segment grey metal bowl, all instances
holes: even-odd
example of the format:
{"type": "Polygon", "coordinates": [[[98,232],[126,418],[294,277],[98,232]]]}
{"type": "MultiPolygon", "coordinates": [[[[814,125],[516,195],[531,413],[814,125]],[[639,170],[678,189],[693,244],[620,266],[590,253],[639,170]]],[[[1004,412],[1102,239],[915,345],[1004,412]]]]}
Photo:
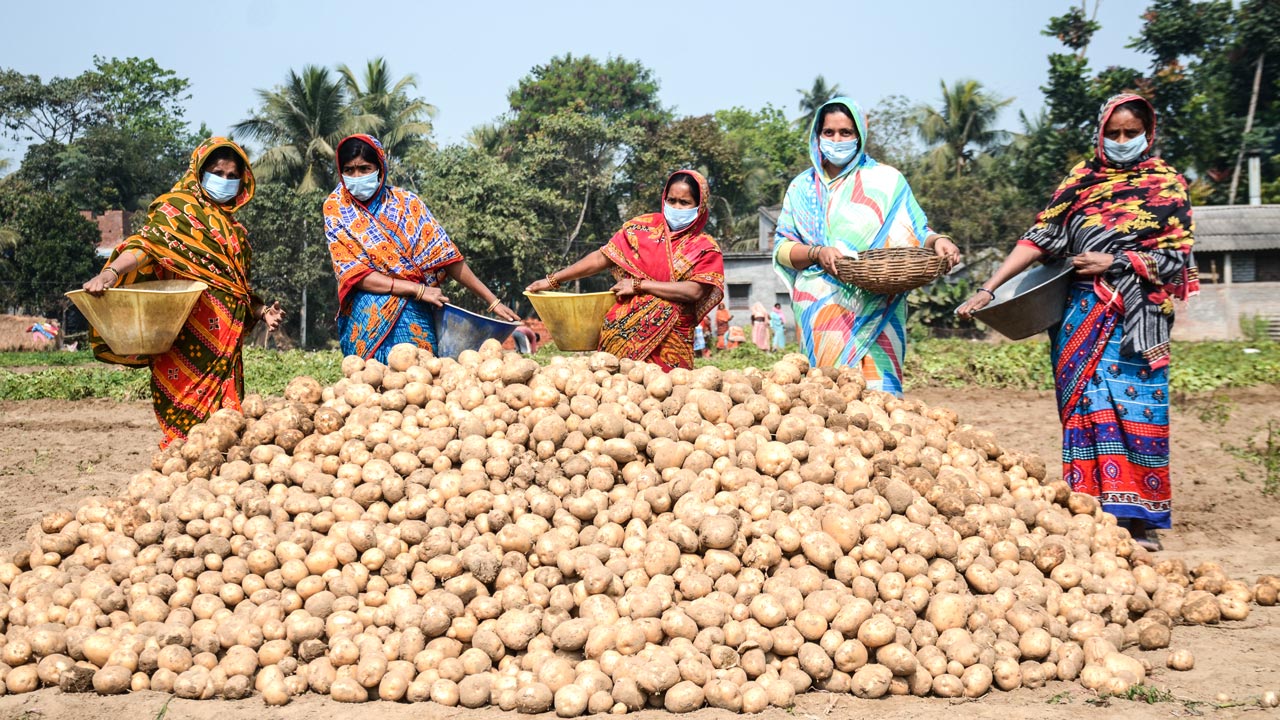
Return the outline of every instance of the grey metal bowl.
{"type": "Polygon", "coordinates": [[[1069,261],[1059,259],[1026,270],[1012,278],[995,291],[995,297],[989,305],[973,313],[973,317],[1013,340],[1024,339],[1047,329],[1062,320],[1074,270],[1069,261]]]}
{"type": "Polygon", "coordinates": [[[450,304],[432,309],[437,341],[436,354],[441,357],[457,358],[463,350],[478,350],[483,342],[490,339],[495,339],[501,342],[505,341],[520,324],[480,315],[450,304]]]}

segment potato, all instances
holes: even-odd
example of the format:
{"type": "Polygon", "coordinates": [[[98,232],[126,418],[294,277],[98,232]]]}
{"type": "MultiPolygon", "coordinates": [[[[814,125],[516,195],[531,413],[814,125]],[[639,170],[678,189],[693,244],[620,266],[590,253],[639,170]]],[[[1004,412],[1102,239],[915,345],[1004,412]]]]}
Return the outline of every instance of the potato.
{"type": "Polygon", "coordinates": [[[852,680],[852,691],[858,697],[871,699],[881,697],[887,693],[894,674],[888,668],[878,664],[867,664],[858,669],[854,674],[852,680]]]}
{"type": "Polygon", "coordinates": [[[681,681],[668,690],[663,697],[663,707],[669,712],[680,713],[691,712],[701,707],[704,701],[704,690],[696,684],[689,681],[681,681]]]}
{"type": "Polygon", "coordinates": [[[1194,668],[1195,662],[1193,653],[1189,650],[1184,648],[1171,651],[1168,655],[1166,661],[1166,666],[1170,669],[1177,671],[1188,671],[1194,668]]]}

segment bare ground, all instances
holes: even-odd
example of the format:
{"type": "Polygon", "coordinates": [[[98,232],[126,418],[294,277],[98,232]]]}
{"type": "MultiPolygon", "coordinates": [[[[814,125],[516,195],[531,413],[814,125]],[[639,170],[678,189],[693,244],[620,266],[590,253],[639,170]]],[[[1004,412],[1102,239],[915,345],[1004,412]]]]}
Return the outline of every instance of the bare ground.
{"type": "MultiPolygon", "coordinates": [[[[1059,718],[1280,717],[1280,711],[1260,709],[1255,700],[1266,690],[1280,691],[1280,607],[1254,609],[1246,621],[1203,627],[1177,627],[1173,646],[1194,651],[1196,669],[1180,673],[1163,669],[1165,651],[1143,653],[1156,669],[1147,683],[1174,696],[1153,704],[1097,696],[1075,684],[1053,683],[1041,689],[991,693],[978,700],[895,698],[866,702],[847,695],[812,693],[800,696],[793,711],[769,710],[761,716],[767,720],[845,718],[866,715],[884,719],[934,717],[977,718],[1059,718]]],[[[1175,402],[1172,420],[1175,527],[1162,535],[1168,556],[1184,558],[1191,565],[1207,560],[1220,561],[1232,576],[1252,582],[1258,574],[1280,574],[1280,498],[1263,494],[1262,468],[1229,451],[1255,442],[1270,420],[1280,420],[1280,386],[1268,386],[1175,402]]],[[[97,400],[76,402],[46,401],[0,402],[0,547],[20,540],[30,523],[51,507],[70,506],[87,495],[114,493],[134,472],[147,467],[160,435],[147,402],[121,403],[97,400]]],[[[65,694],[49,689],[24,695],[0,697],[0,720],[155,718],[167,707],[166,719],[212,720],[334,718],[442,718],[476,720],[494,716],[495,710],[473,711],[436,705],[372,703],[352,708],[309,694],[282,708],[266,708],[257,698],[243,701],[187,701],[152,692],[110,697],[65,694]]],[[[964,421],[995,432],[1008,447],[1037,452],[1050,461],[1058,458],[1060,435],[1053,398],[1049,393],[926,389],[917,395],[928,403],[956,408],[964,421]]],[[[691,715],[700,720],[729,720],[731,713],[706,709],[691,715]]],[[[636,715],[637,720],[654,720],[668,713],[650,710],[636,715]]]]}

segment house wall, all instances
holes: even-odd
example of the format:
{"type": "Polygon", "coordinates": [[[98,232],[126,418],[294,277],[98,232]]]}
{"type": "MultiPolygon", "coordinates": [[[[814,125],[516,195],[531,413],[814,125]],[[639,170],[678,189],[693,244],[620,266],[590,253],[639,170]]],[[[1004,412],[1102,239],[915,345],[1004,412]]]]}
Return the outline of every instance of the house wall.
{"type": "Polygon", "coordinates": [[[750,305],[758,301],[770,311],[776,302],[782,302],[784,320],[787,330],[788,341],[794,341],[794,318],[791,310],[788,292],[773,267],[771,253],[731,253],[725,255],[726,293],[726,306],[734,316],[732,324],[750,328],[750,305]],[[734,286],[739,286],[747,286],[745,296],[734,297],[734,286]]]}
{"type": "Polygon", "coordinates": [[[1188,303],[1177,303],[1173,337],[1178,340],[1222,340],[1243,338],[1239,318],[1258,315],[1271,318],[1273,327],[1280,327],[1280,282],[1248,282],[1250,283],[1214,284],[1202,284],[1200,294],[1188,303]]]}

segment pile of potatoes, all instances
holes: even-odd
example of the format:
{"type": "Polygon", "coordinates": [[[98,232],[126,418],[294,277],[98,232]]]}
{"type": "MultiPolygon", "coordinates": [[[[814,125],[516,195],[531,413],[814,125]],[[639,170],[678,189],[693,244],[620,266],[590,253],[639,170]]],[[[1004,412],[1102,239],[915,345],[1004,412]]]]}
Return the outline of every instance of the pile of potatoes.
{"type": "MultiPolygon", "coordinates": [[[[1209,562],[1190,570],[1179,560],[1152,561],[1093,499],[1046,479],[1043,461],[1001,447],[991,434],[960,424],[954,412],[868,390],[857,372],[811,369],[801,356],[789,356],[769,371],[673,371],[600,353],[539,364],[489,345],[452,361],[397,345],[385,365],[348,356],[334,387],[297,377],[280,399],[247,398],[242,413],[223,409],[158,455],[118,498],[88,498],[74,511],[50,511],[0,563],[0,690],[21,694],[44,685],[109,694],[150,688],[188,698],[242,698],[256,692],[272,706],[309,691],[347,703],[378,699],[577,715],[661,707],[676,713],[708,706],[749,713],[792,704],[796,694],[816,689],[871,698],[897,693],[957,698],[1065,680],[1114,694],[1143,681],[1152,667],[1122,650],[1167,648],[1174,625],[1244,619],[1252,602],[1275,604],[1280,579],[1265,576],[1252,588],[1209,562]]],[[[1189,670],[1195,660],[1185,650],[1169,653],[1168,667],[1189,670]]]]}

